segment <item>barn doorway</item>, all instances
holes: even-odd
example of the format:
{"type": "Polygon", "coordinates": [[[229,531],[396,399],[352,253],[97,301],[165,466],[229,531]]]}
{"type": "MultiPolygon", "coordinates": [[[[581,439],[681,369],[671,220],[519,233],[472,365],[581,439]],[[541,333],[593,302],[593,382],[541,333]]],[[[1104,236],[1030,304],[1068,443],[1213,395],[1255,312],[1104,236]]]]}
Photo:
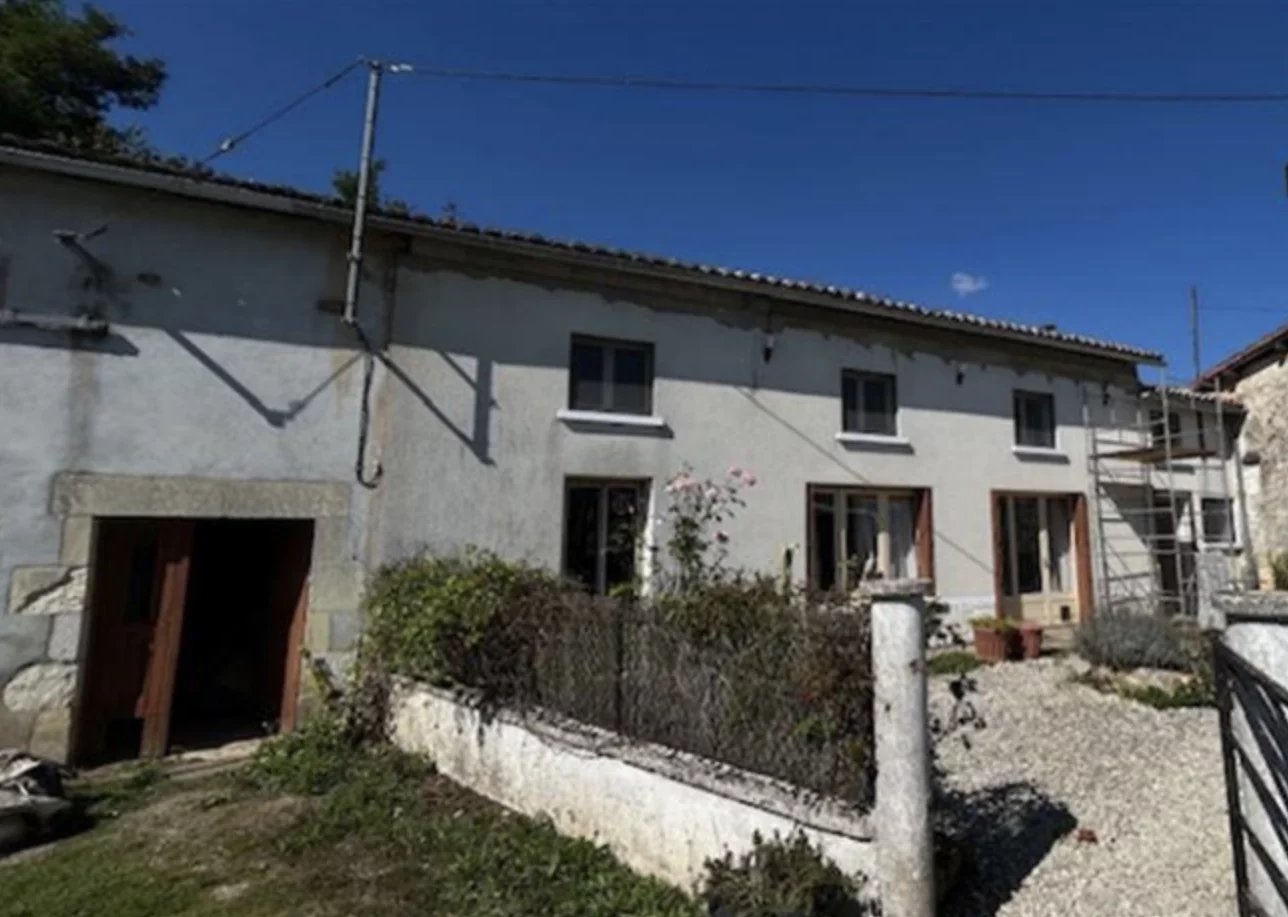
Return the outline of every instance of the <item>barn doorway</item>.
{"type": "Polygon", "coordinates": [[[309,521],[205,519],[99,519],[95,527],[88,652],[82,683],[74,749],[76,761],[92,763],[206,747],[293,727],[313,525],[309,521]]]}

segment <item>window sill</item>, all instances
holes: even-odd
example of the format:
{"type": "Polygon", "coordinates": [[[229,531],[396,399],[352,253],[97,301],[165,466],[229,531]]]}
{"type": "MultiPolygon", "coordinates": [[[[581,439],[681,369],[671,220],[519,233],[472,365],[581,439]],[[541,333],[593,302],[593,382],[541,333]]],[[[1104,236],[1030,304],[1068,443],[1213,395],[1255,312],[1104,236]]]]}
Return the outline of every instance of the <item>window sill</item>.
{"type": "Polygon", "coordinates": [[[912,451],[912,443],[906,438],[901,436],[854,432],[839,432],[835,434],[835,441],[847,447],[860,447],[881,448],[905,451],[912,451]]]}
{"type": "Polygon", "coordinates": [[[1059,448],[1016,445],[1012,445],[1012,453],[1019,459],[1064,463],[1069,463],[1069,455],[1059,448]]]}
{"type": "Polygon", "coordinates": [[[577,410],[564,408],[557,411],[556,418],[564,424],[601,427],[625,427],[656,430],[663,430],[667,426],[664,418],[654,415],[643,415],[598,411],[577,410]]]}

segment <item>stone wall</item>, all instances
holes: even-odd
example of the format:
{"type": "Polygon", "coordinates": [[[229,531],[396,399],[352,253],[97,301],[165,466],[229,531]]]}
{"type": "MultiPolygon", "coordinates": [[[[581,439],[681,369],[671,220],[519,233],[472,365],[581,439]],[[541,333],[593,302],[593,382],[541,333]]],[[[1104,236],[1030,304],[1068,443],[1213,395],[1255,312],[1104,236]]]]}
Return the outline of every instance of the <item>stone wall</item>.
{"type": "Polygon", "coordinates": [[[1288,550],[1288,414],[1282,407],[1288,399],[1288,366],[1276,361],[1262,366],[1239,381],[1235,391],[1245,406],[1246,415],[1241,432],[1240,443],[1244,464],[1241,468],[1246,496],[1247,521],[1254,549],[1258,578],[1264,588],[1274,585],[1269,562],[1274,555],[1288,550]]]}
{"type": "MultiPolygon", "coordinates": [[[[349,518],[350,485],[315,481],[267,481],[77,473],[55,474],[48,505],[61,530],[57,563],[13,567],[7,597],[8,613],[0,613],[0,747],[21,747],[57,760],[67,760],[80,666],[85,657],[84,623],[88,613],[89,567],[95,517],[120,516],[171,518],[312,519],[314,545],[310,564],[308,608],[302,649],[337,672],[346,670],[354,653],[360,628],[359,609],[366,574],[355,547],[359,536],[349,518]]],[[[302,706],[308,710],[313,679],[301,678],[302,706]]]]}

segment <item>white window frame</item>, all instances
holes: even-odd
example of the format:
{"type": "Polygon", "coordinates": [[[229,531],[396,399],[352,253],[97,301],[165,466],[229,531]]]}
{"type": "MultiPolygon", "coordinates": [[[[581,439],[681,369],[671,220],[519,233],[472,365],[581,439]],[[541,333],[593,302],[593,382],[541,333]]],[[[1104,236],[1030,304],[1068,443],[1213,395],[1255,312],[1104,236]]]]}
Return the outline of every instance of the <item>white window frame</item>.
{"type": "Polygon", "coordinates": [[[1236,501],[1231,497],[1224,497],[1220,495],[1198,495],[1198,510],[1199,528],[1201,535],[1201,543],[1205,546],[1224,548],[1236,548],[1239,544],[1238,529],[1236,515],[1236,501]],[[1209,537],[1207,526],[1207,511],[1205,505],[1208,501],[1219,502],[1226,504],[1227,514],[1228,536],[1224,539],[1213,539],[1209,537]]]}
{"type": "Polygon", "coordinates": [[[1012,406],[1013,448],[1018,453],[1028,452],[1039,453],[1054,453],[1059,451],[1060,442],[1056,401],[1054,393],[1016,388],[1012,390],[1012,406]],[[1019,408],[1022,399],[1040,399],[1044,400],[1050,407],[1050,444],[1030,444],[1021,441],[1021,433],[1025,426],[1023,420],[1025,412],[1019,408]]]}
{"type": "MultiPolygon", "coordinates": [[[[863,439],[882,440],[901,440],[899,401],[898,396],[898,379],[895,373],[853,369],[843,369],[841,376],[841,436],[859,441],[863,439]],[[862,419],[865,415],[864,407],[863,386],[867,380],[878,380],[882,383],[888,385],[889,397],[889,429],[881,431],[862,430],[862,419]],[[846,426],[847,416],[845,400],[845,391],[846,383],[852,380],[855,387],[855,414],[860,426],[852,429],[846,426]]],[[[882,415],[883,421],[886,415],[882,415]]]]}
{"type": "Polygon", "coordinates": [[[570,340],[568,355],[568,388],[566,409],[560,412],[561,418],[594,420],[598,418],[645,418],[649,426],[656,425],[653,420],[655,369],[655,356],[654,345],[650,342],[608,338],[574,333],[570,340]],[[646,382],[645,387],[646,398],[643,409],[638,411],[623,410],[614,405],[614,372],[617,355],[620,350],[638,351],[644,353],[646,382]],[[592,406],[578,406],[574,404],[575,385],[573,353],[578,345],[600,348],[603,354],[602,403],[592,406]]]}

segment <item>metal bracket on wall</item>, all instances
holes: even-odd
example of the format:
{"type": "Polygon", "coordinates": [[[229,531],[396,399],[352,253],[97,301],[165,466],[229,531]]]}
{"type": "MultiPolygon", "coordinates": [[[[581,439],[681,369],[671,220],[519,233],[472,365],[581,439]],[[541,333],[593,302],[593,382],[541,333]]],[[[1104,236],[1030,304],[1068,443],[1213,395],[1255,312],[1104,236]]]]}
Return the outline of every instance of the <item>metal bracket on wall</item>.
{"type": "Polygon", "coordinates": [[[84,315],[76,316],[34,313],[5,309],[0,309],[0,327],[26,327],[44,331],[76,333],[97,336],[104,336],[110,331],[110,325],[105,319],[84,315]]]}

